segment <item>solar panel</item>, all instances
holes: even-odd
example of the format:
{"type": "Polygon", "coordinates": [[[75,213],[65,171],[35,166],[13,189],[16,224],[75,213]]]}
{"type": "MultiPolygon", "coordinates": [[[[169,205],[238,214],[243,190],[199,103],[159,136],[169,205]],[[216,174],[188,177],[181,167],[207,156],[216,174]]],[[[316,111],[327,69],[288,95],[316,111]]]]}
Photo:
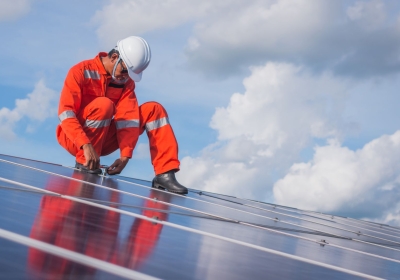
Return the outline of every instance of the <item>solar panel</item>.
{"type": "Polygon", "coordinates": [[[192,189],[184,196],[151,188],[151,182],[122,176],[105,176],[82,173],[70,167],[4,155],[0,155],[0,214],[0,270],[2,279],[43,279],[66,278],[111,279],[262,279],[268,278],[297,279],[400,279],[400,229],[392,226],[325,214],[192,189]]]}

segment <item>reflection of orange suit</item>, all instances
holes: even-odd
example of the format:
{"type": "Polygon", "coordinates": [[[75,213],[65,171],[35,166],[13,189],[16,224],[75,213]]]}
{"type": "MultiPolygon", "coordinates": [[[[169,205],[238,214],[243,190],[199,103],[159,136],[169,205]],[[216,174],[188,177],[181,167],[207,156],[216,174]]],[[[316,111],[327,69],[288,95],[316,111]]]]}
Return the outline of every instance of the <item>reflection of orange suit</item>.
{"type": "MultiPolygon", "coordinates": [[[[31,237],[54,245],[99,259],[100,259],[108,262],[116,245],[119,226],[120,217],[119,213],[72,201],[59,197],[46,195],[42,198],[39,212],[33,226],[31,233],[31,237]]],[[[29,248],[28,262],[30,266],[34,271],[45,274],[50,278],[72,273],[77,275],[88,274],[94,274],[95,270],[52,255],[33,248],[29,248]]],[[[71,181],[69,185],[63,186],[57,181],[49,182],[47,189],[64,195],[77,196],[88,198],[93,198],[95,187],[88,185],[83,186],[80,182],[71,181]]],[[[110,192],[110,201],[114,202],[118,202],[120,195],[116,192],[110,192]]],[[[82,176],[87,176],[86,174],[75,172],[82,176]]]]}
{"type": "MultiPolygon", "coordinates": [[[[148,221],[141,219],[135,219],[130,231],[130,234],[124,246],[119,251],[119,255],[117,259],[118,264],[133,269],[137,269],[149,256],[153,250],[160,236],[163,226],[162,224],[148,221]]],[[[155,210],[145,209],[142,211],[142,215],[151,218],[155,218],[161,221],[164,221],[168,218],[168,214],[164,212],[160,212],[157,210],[168,210],[169,206],[153,200],[146,200],[144,207],[147,208],[152,208],[155,210]]],[[[170,194],[152,190],[150,196],[151,198],[156,197],[162,201],[169,202],[170,194]]]]}
{"type": "MultiPolygon", "coordinates": [[[[120,244],[117,240],[120,220],[120,214],[114,211],[103,209],[54,196],[45,195],[42,199],[39,211],[31,231],[31,238],[39,240],[64,248],[125,267],[136,269],[147,259],[153,250],[158,240],[162,230],[162,225],[136,218],[130,230],[129,236],[124,244],[120,244]]],[[[34,271],[40,273],[39,277],[47,276],[51,279],[61,275],[94,275],[96,270],[41,251],[33,248],[29,248],[28,263],[34,271]]],[[[71,181],[69,185],[65,187],[55,181],[49,183],[47,189],[61,194],[89,198],[95,198],[96,187],[87,185],[83,186],[80,182],[71,181]]],[[[154,210],[143,209],[142,215],[164,221],[168,218],[168,214],[156,210],[168,210],[168,205],[152,200],[146,200],[144,208],[154,208],[154,210]]],[[[168,202],[170,194],[152,190],[150,194],[151,199],[156,197],[160,200],[168,202]]],[[[110,201],[118,203],[120,195],[116,192],[110,191],[110,201]]],[[[91,175],[78,172],[74,172],[82,177],[91,175]]],[[[115,181],[110,179],[108,185],[115,181]]]]}

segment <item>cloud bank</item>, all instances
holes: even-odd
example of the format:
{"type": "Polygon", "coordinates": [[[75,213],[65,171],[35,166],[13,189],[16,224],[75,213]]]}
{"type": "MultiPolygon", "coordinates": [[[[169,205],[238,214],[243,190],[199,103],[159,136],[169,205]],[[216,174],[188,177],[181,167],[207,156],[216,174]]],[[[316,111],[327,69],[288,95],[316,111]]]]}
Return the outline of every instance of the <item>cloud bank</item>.
{"type": "Polygon", "coordinates": [[[391,135],[384,135],[368,143],[361,149],[354,151],[342,146],[336,141],[330,141],[328,145],[316,147],[314,156],[310,162],[293,164],[286,176],[275,183],[273,191],[277,203],[303,209],[316,210],[326,212],[340,212],[340,209],[346,209],[347,214],[351,213],[353,217],[383,218],[387,223],[400,220],[392,214],[400,207],[398,199],[400,192],[400,164],[398,157],[400,150],[400,130],[391,135]]]}
{"type": "Polygon", "coordinates": [[[14,131],[15,127],[23,118],[27,118],[29,122],[27,129],[31,133],[39,123],[45,121],[47,118],[56,116],[57,110],[56,103],[58,95],[54,90],[47,88],[43,80],[40,80],[35,86],[33,91],[27,95],[27,98],[23,99],[16,99],[15,103],[15,107],[11,109],[4,107],[0,109],[0,136],[9,140],[13,139],[17,136],[14,131]]]}
{"type": "MultiPolygon", "coordinates": [[[[147,1],[133,0],[128,0],[123,2],[116,0],[110,0],[102,9],[97,11],[93,17],[92,22],[98,25],[97,33],[100,40],[108,44],[114,44],[122,38],[133,35],[139,35],[156,30],[170,29],[189,22],[195,22],[200,19],[210,15],[210,13],[216,14],[224,8],[228,7],[230,1],[224,0],[220,1],[200,0],[187,1],[179,0],[171,0],[159,1],[151,0],[147,1]]],[[[236,0],[232,3],[240,2],[236,0]]]]}
{"type": "Polygon", "coordinates": [[[218,132],[218,141],[203,150],[199,157],[185,157],[182,161],[182,173],[178,175],[183,182],[195,188],[247,197],[262,199],[272,199],[272,184],[277,179],[300,157],[300,152],[312,143],[314,139],[339,138],[344,134],[358,129],[356,124],[342,120],[340,112],[344,107],[344,101],[351,83],[344,79],[336,78],[327,72],[316,76],[306,69],[289,64],[267,63],[265,66],[251,68],[252,74],[242,82],[246,90],[243,94],[239,93],[233,94],[227,107],[217,108],[209,125],[218,132]]]}
{"type": "Polygon", "coordinates": [[[141,35],[156,30],[165,30],[185,25],[192,26],[192,36],[187,40],[186,50],[187,64],[190,68],[200,71],[209,77],[222,78],[246,70],[249,65],[259,65],[268,61],[293,63],[306,66],[316,71],[323,71],[328,69],[336,74],[355,77],[380,76],[400,72],[400,49],[396,46],[400,45],[400,15],[390,13],[389,4],[381,0],[359,1],[354,3],[331,0],[326,1],[312,0],[265,0],[233,1],[229,0],[213,1],[209,0],[199,1],[169,0],[160,2],[155,0],[142,1],[136,0],[123,1],[110,0],[108,4],[96,13],[92,20],[99,25],[97,32],[101,41],[113,46],[119,39],[132,35],[141,35]]]}
{"type": "Polygon", "coordinates": [[[217,109],[209,125],[218,132],[218,141],[207,147],[196,157],[186,157],[182,159],[181,172],[176,175],[183,183],[193,188],[259,200],[271,201],[283,205],[362,218],[367,218],[394,224],[400,223],[400,204],[398,200],[400,193],[400,164],[397,159],[400,149],[400,130],[393,134],[381,136],[365,145],[362,149],[354,151],[342,145],[341,140],[359,129],[357,123],[344,119],[343,114],[350,91],[354,85],[353,81],[336,77],[326,72],[320,75],[313,74],[306,69],[289,64],[267,63],[265,66],[251,68],[252,74],[244,80],[245,92],[233,94],[228,105],[217,109]],[[315,146],[312,159],[307,162],[302,162],[301,153],[311,145],[315,146]],[[315,145],[316,141],[327,144],[315,145]]]}

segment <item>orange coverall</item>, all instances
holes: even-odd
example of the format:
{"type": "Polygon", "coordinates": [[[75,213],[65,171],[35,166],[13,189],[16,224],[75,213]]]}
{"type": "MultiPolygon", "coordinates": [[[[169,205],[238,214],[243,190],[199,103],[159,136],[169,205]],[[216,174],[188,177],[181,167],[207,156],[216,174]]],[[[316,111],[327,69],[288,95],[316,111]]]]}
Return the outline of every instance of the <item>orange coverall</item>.
{"type": "Polygon", "coordinates": [[[85,164],[85,159],[82,147],[85,144],[91,143],[99,156],[107,155],[120,148],[120,157],[131,157],[139,136],[145,129],[149,138],[151,159],[156,175],[175,169],[179,171],[178,145],[165,109],[157,102],[146,102],[139,107],[134,90],[136,84],[130,79],[124,84],[120,85],[114,82],[103,66],[100,57],[104,57],[108,54],[102,51],[94,59],[83,61],[72,67],[67,76],[61,93],[58,114],[60,121],[56,131],[58,143],[76,158],[77,163],[85,164]]]}

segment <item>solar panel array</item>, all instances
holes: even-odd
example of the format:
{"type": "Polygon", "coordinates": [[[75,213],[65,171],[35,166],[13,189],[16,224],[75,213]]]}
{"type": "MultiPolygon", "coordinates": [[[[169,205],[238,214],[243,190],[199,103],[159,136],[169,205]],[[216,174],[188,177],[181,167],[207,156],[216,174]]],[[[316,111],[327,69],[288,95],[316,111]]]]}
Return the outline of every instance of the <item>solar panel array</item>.
{"type": "Polygon", "coordinates": [[[324,279],[400,279],[400,228],[366,221],[308,211],[191,189],[187,195],[183,196],[151,188],[151,182],[119,176],[107,176],[87,174],[68,167],[4,155],[0,156],[0,279],[154,279],[324,279]]]}

